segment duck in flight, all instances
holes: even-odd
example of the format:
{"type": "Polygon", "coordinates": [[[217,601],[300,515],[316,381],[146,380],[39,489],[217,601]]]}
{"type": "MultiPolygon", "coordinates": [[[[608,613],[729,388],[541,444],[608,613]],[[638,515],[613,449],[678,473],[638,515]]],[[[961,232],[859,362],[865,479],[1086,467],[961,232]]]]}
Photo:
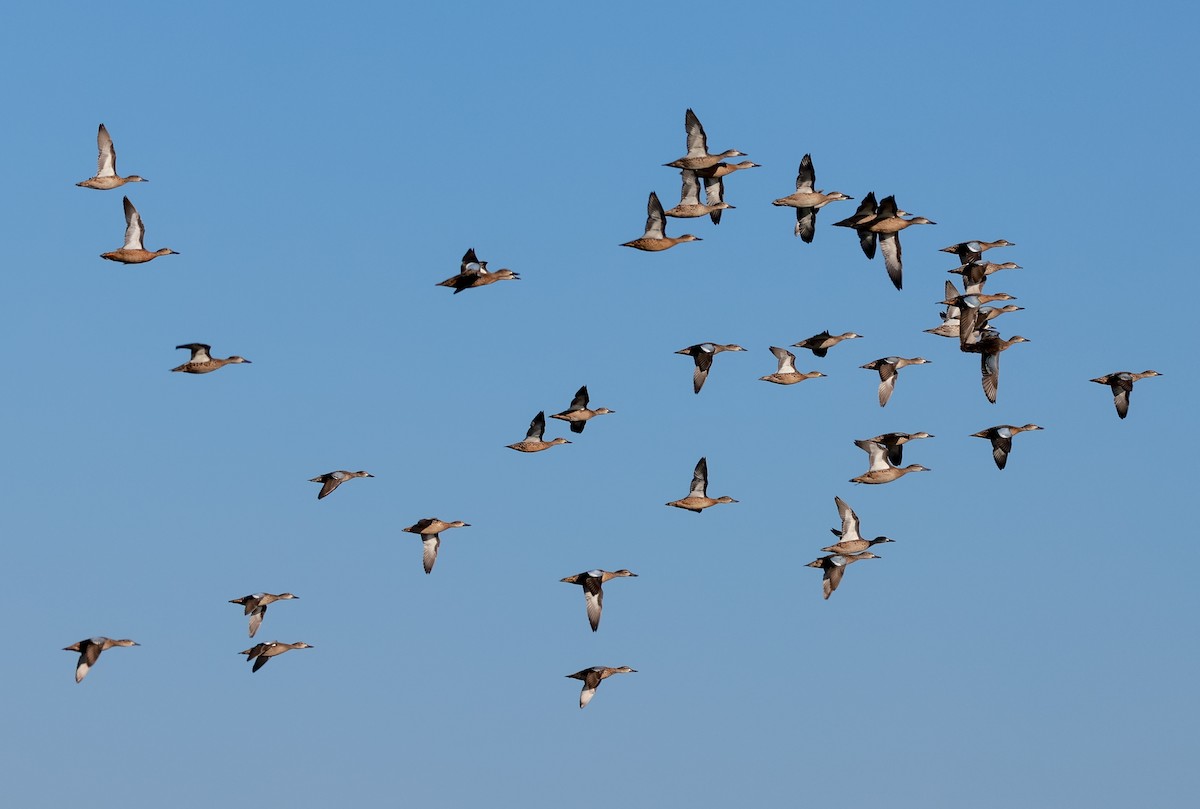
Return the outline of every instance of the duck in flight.
{"type": "Polygon", "coordinates": [[[593,697],[600,683],[605,679],[615,674],[624,673],[637,673],[634,669],[627,666],[615,667],[594,666],[565,676],[574,679],[582,680],[584,684],[580,697],[580,709],[586,707],[593,697]]]}
{"type": "Polygon", "coordinates": [[[666,237],[665,232],[665,216],[663,208],[655,192],[651,191],[647,205],[647,218],[643,236],[620,245],[644,251],[655,252],[666,250],[680,243],[703,240],[691,234],[685,234],[679,237],[666,237]]]}
{"type": "Polygon", "coordinates": [[[773,201],[772,205],[796,208],[795,235],[800,236],[805,243],[811,243],[814,237],[816,217],[819,210],[830,202],[854,199],[841,192],[835,191],[827,193],[814,188],[816,180],[814,167],[810,155],[806,154],[802,159],[798,171],[795,193],[773,201]]]}
{"type": "Polygon", "coordinates": [[[125,241],[123,247],[117,250],[101,254],[101,258],[125,264],[136,264],[145,263],[161,256],[174,254],[179,255],[176,251],[166,248],[151,252],[144,248],[145,227],[137,210],[126,195],[123,199],[124,212],[127,225],[125,233],[125,241]]]}
{"type": "Polygon", "coordinates": [[[698,513],[716,504],[724,504],[737,503],[738,501],[728,496],[723,496],[714,499],[707,496],[708,471],[706,457],[702,457],[695,467],[689,495],[679,500],[669,502],[664,505],[680,508],[698,513]]]}
{"type": "Polygon", "coordinates": [[[100,123],[97,136],[98,152],[98,166],[96,175],[84,181],[77,183],[78,187],[100,190],[110,190],[131,182],[149,182],[146,178],[135,175],[124,177],[119,176],[116,171],[116,154],[113,142],[104,124],[100,123]]]}
{"type": "Polygon", "coordinates": [[[611,571],[596,569],[560,579],[561,582],[580,585],[583,589],[585,595],[587,616],[593,632],[597,631],[600,622],[603,603],[603,584],[616,577],[634,577],[638,575],[626,569],[611,571]]]}
{"type": "Polygon", "coordinates": [[[62,649],[66,651],[79,652],[79,657],[75,673],[75,680],[78,684],[85,678],[92,666],[94,666],[102,652],[115,647],[126,647],[139,646],[140,644],[128,639],[116,639],[100,636],[79,641],[62,649]]]}
{"type": "Polygon", "coordinates": [[[207,344],[194,343],[176,346],[177,350],[186,349],[191,351],[191,358],[183,364],[172,369],[171,372],[180,372],[194,374],[205,374],[219,369],[228,364],[250,364],[251,361],[236,355],[225,358],[215,358],[210,355],[211,346],[207,344]]]}
{"type": "Polygon", "coordinates": [[[304,642],[286,643],[275,641],[270,641],[257,644],[251,648],[238,653],[247,655],[247,662],[253,660],[252,674],[260,669],[273,657],[294,649],[316,648],[304,642]]]}
{"type": "Polygon", "coordinates": [[[322,499],[330,494],[344,482],[353,478],[366,477],[374,477],[374,475],[365,471],[357,471],[337,470],[317,476],[309,480],[312,482],[322,483],[322,487],[316,499],[322,499]]]}
{"type": "Polygon", "coordinates": [[[253,638],[258,630],[267,610],[268,605],[277,601],[295,599],[299,597],[287,592],[281,594],[257,593],[230,600],[230,603],[238,604],[244,606],[244,615],[249,616],[249,637],[253,638]]]}
{"type": "Polygon", "coordinates": [[[664,165],[670,167],[682,169],[699,170],[709,169],[717,165],[726,157],[748,156],[744,153],[733,149],[717,154],[708,154],[706,133],[698,118],[690,107],[685,114],[685,123],[687,155],[664,165]]]}
{"type": "Polygon", "coordinates": [[[423,545],[423,565],[426,574],[430,574],[436,561],[440,543],[440,533],[446,530],[463,527],[470,527],[470,525],[460,520],[446,522],[436,518],[425,518],[411,526],[401,529],[402,531],[417,534],[421,538],[423,545]]]}
{"type": "Polygon", "coordinates": [[[616,412],[607,408],[588,409],[589,397],[587,386],[583,385],[576,393],[567,409],[550,417],[566,421],[570,424],[570,430],[574,433],[582,433],[591,418],[601,415],[612,414],[616,412]]]}

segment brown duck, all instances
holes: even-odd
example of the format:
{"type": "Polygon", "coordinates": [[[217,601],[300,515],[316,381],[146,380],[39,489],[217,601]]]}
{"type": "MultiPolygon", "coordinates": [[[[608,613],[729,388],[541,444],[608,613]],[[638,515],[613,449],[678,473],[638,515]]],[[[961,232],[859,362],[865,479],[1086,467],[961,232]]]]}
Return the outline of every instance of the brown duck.
{"type": "Polygon", "coordinates": [[[831,202],[854,199],[841,192],[835,191],[827,193],[814,188],[816,180],[814,167],[810,155],[806,154],[802,159],[798,171],[795,193],[773,201],[772,205],[796,208],[795,235],[800,236],[805,243],[812,243],[815,233],[815,223],[817,214],[820,209],[831,202]]]}
{"type": "Polygon", "coordinates": [[[638,575],[626,569],[611,571],[596,569],[564,578],[559,581],[580,585],[583,589],[585,595],[587,615],[593,632],[597,631],[600,622],[603,603],[603,594],[602,585],[613,578],[620,577],[634,577],[638,575]]]}
{"type": "Polygon", "coordinates": [[[180,372],[194,374],[205,374],[219,369],[228,364],[250,364],[251,361],[236,355],[225,358],[215,358],[210,355],[211,345],[194,343],[175,346],[177,350],[186,349],[191,351],[191,358],[185,363],[170,370],[174,372],[180,372]]]}
{"type": "Polygon", "coordinates": [[[550,417],[569,422],[571,432],[576,433],[582,433],[590,419],[598,415],[612,414],[616,412],[607,408],[588,409],[589,397],[587,386],[583,385],[576,393],[567,410],[553,415],[550,417]]]}
{"type": "Polygon", "coordinates": [[[1021,432],[1045,429],[1037,425],[1031,423],[1023,426],[1005,425],[999,425],[971,434],[971,437],[977,437],[987,439],[991,442],[995,464],[1001,471],[1005,468],[1008,456],[1012,448],[1012,437],[1021,432]]]}
{"type": "Polygon", "coordinates": [[[440,543],[440,533],[446,530],[463,527],[470,527],[470,525],[460,520],[446,522],[436,518],[425,518],[410,526],[400,530],[419,535],[423,543],[423,562],[425,573],[430,574],[436,561],[440,543]]]}
{"type": "Polygon", "coordinates": [[[655,192],[651,192],[647,204],[647,219],[643,236],[621,245],[644,251],[655,252],[666,250],[680,243],[702,240],[691,234],[685,234],[679,237],[666,237],[665,232],[665,215],[661,204],[655,192]]]}
{"type": "Polygon", "coordinates": [[[454,295],[466,289],[482,287],[503,280],[520,280],[519,274],[507,268],[491,271],[486,270],[487,262],[478,259],[473,248],[469,248],[462,260],[458,274],[436,284],[436,286],[454,288],[454,295]]]}
{"type": "Polygon", "coordinates": [[[584,684],[580,697],[579,706],[582,710],[591,701],[600,683],[610,676],[620,673],[637,673],[634,669],[624,666],[614,668],[598,666],[594,666],[565,676],[574,679],[582,680],[584,684]]]}
{"type": "Polygon", "coordinates": [[[720,163],[725,157],[748,156],[744,153],[731,149],[716,155],[708,153],[706,133],[698,118],[690,107],[685,114],[685,123],[687,154],[683,157],[663,165],[670,167],[682,169],[701,170],[713,167],[720,163]]]}
{"type": "Polygon", "coordinates": [[[254,661],[252,672],[256,672],[263,667],[270,658],[294,649],[316,648],[304,642],[286,643],[275,641],[270,641],[257,644],[251,648],[238,653],[247,655],[247,662],[254,661]]]}
{"type": "Polygon", "coordinates": [[[113,142],[104,124],[100,123],[97,135],[98,155],[98,166],[96,175],[89,179],[75,184],[80,187],[99,190],[110,190],[131,182],[147,182],[146,178],[135,175],[124,177],[119,176],[116,171],[116,155],[113,142]]]}
{"type": "Polygon", "coordinates": [[[693,379],[694,393],[698,394],[705,382],[713,361],[713,357],[718,353],[729,351],[745,351],[744,347],[734,344],[717,344],[710,342],[706,342],[687,347],[679,350],[674,353],[692,357],[695,364],[693,379]]]}
{"type": "Polygon", "coordinates": [[[854,562],[865,559],[875,559],[882,558],[870,552],[865,552],[857,554],[836,554],[819,558],[805,566],[821,569],[823,573],[823,598],[828,600],[833,591],[837,589],[841,582],[846,568],[854,562]]]}
{"type": "Polygon", "coordinates": [[[75,673],[75,683],[80,683],[88,673],[90,669],[97,661],[102,652],[115,647],[126,647],[139,646],[140,644],[128,639],[114,639],[101,636],[79,641],[62,649],[66,651],[79,652],[79,657],[75,673]]]}
{"type": "Polygon", "coordinates": [[[268,605],[277,601],[295,599],[299,597],[289,593],[276,594],[264,593],[256,593],[232,600],[228,602],[244,606],[244,615],[249,616],[249,637],[253,638],[259,628],[267,610],[268,605]]]}
{"type": "Polygon", "coordinates": [[[1127,416],[1129,405],[1129,399],[1135,382],[1141,379],[1164,375],[1154,370],[1148,370],[1140,373],[1122,372],[1115,372],[1090,380],[1096,383],[1103,384],[1110,386],[1114,397],[1114,402],[1119,418],[1123,419],[1127,416]]]}
{"type": "Polygon", "coordinates": [[[359,471],[355,472],[344,470],[337,470],[317,476],[311,479],[310,482],[317,482],[323,484],[321,489],[317,496],[317,499],[322,499],[330,494],[345,481],[355,478],[366,477],[374,477],[374,475],[365,471],[359,471]]]}
{"type": "Polygon", "coordinates": [[[795,366],[795,354],[781,347],[771,346],[770,350],[777,360],[777,372],[761,377],[760,380],[782,385],[792,385],[809,379],[827,376],[817,371],[805,372],[798,372],[795,366]]]}
{"type": "Polygon", "coordinates": [[[158,257],[178,253],[168,248],[164,248],[151,252],[144,248],[145,227],[137,210],[126,195],[123,199],[124,211],[127,224],[125,235],[125,243],[121,249],[101,254],[102,258],[125,264],[138,264],[148,262],[158,257]]]}
{"type": "Polygon", "coordinates": [[[708,471],[706,457],[702,457],[695,467],[689,495],[682,499],[666,503],[665,505],[679,508],[699,513],[705,509],[717,504],[724,504],[737,503],[738,501],[728,496],[723,496],[715,499],[707,496],[708,471]]]}
{"type": "Polygon", "coordinates": [[[522,453],[530,453],[542,451],[556,445],[572,443],[569,440],[559,437],[547,442],[543,438],[546,425],[544,411],[539,411],[531,422],[524,440],[506,446],[522,453]]]}

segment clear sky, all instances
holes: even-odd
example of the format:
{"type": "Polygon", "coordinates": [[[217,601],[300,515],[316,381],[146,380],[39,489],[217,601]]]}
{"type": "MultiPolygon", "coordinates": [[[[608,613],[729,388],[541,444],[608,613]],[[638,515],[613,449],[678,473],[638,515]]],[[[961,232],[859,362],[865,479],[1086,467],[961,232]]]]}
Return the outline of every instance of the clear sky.
{"type": "Polygon", "coordinates": [[[3,487],[4,793],[14,806],[417,805],[1047,807],[1183,806],[1197,795],[1196,544],[1187,456],[1197,391],[1183,334],[1197,291],[1193,216],[1197,13],[1193,6],[918,3],[615,3],[526,5],[142,4],[23,3],[6,10],[0,61],[5,78],[3,487]],[[983,399],[977,358],[930,334],[953,259],[936,249],[966,239],[1015,241],[988,256],[1022,264],[988,283],[1027,308],[996,323],[1033,341],[1005,352],[998,404],[983,399]],[[669,220],[667,232],[704,238],[655,255],[617,246],[641,235],[648,192],[675,203],[686,108],[697,111],[714,151],[735,147],[763,166],[728,178],[723,222],[669,220]],[[904,231],[905,290],[900,293],[837,222],[870,190],[938,223],[904,231]],[[123,239],[122,192],[74,188],[94,172],[97,123],[115,138],[119,170],[151,179],[125,188],[147,224],[146,246],[180,252],[137,267],[100,260],[123,239]],[[856,508],[866,534],[892,536],[877,560],[856,565],[827,603],[812,561],[836,524],[835,494],[856,508]],[[510,452],[537,410],[562,411],[582,383],[609,415],[555,449],[534,456],[510,452]],[[867,466],[853,439],[919,429],[935,434],[905,456],[934,470],[879,487],[847,483],[867,466]],[[792,191],[803,154],[812,153],[820,187],[854,196],[821,212],[813,245],[793,237],[793,212],[769,204],[792,191]],[[236,652],[251,645],[234,597],[287,590],[301,599],[272,607],[256,640],[308,641],[255,674],[236,652]],[[829,376],[787,388],[757,381],[776,368],[769,351],[825,329],[867,336],[797,364],[829,376]],[[458,295],[437,287],[470,247],[523,279],[458,295]],[[639,573],[609,584],[601,631],[589,632],[580,591],[558,579],[596,567],[639,573]],[[697,515],[662,506],[684,495],[698,457],[708,456],[712,493],[740,500],[697,515]],[[142,646],[106,652],[81,686],[64,646],[95,634],[136,639],[142,646]],[[444,535],[437,569],[424,575],[419,540],[399,529],[429,515],[472,524],[444,535]],[[203,377],[169,373],[191,341],[253,360],[203,377]],[[704,341],[741,343],[748,353],[720,355],[699,397],[679,348],[704,341]],[[877,375],[857,366],[894,353],[933,361],[904,371],[886,410],[876,404],[877,375]],[[1003,473],[975,430],[1029,421],[1047,429],[1019,437],[1003,473]],[[1125,422],[1095,375],[1151,369],[1165,376],[1138,383],[1125,422]],[[607,681],[584,712],[569,673],[594,664],[638,669],[607,681]],[[337,468],[374,472],[318,502],[311,477],[337,468]]]}

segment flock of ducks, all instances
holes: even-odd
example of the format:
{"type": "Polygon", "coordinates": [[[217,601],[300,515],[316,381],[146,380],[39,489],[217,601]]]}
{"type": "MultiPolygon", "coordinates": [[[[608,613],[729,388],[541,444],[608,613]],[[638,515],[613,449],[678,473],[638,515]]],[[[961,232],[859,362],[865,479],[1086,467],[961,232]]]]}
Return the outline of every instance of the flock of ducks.
{"type": "MultiPolygon", "coordinates": [[[[962,276],[963,290],[946,280],[941,324],[926,332],[958,341],[961,352],[980,354],[982,388],[989,403],[997,402],[1000,354],[1026,337],[1001,338],[992,322],[999,316],[1022,309],[1012,304],[994,308],[989,304],[1016,300],[1006,293],[985,294],[986,280],[997,271],[1021,268],[1012,262],[993,263],[983,259],[985,251],[1013,244],[1002,240],[961,242],[941,250],[955,255],[960,264],[947,272],[962,276]]],[[[685,111],[686,155],[663,165],[680,170],[682,184],[679,204],[665,211],[655,191],[649,194],[644,235],[621,245],[653,253],[701,238],[691,234],[668,238],[665,232],[666,218],[710,218],[714,225],[734,206],[725,201],[724,179],[735,172],[760,166],[754,162],[726,163],[725,158],[747,156],[735,149],[709,154],[706,133],[694,111],[685,111]]],[[[877,202],[874,191],[867,193],[853,215],[833,225],[854,229],[868,261],[881,251],[888,277],[898,291],[902,288],[902,255],[899,233],[912,225],[935,225],[933,221],[899,209],[894,195],[877,202]]],[[[895,542],[889,537],[864,538],[856,512],[839,497],[834,497],[842,527],[832,530],[839,541],[821,549],[826,554],[806,566],[821,569],[823,597],[827,600],[841,583],[847,566],[861,560],[881,558],[870,551],[877,544],[895,542]]],[[[896,432],[853,441],[868,454],[868,470],[850,481],[865,484],[888,484],[912,472],[931,470],[919,464],[901,466],[905,443],[934,436],[926,432],[896,432]]],[[[805,154],[799,164],[795,192],[771,204],[795,209],[794,234],[809,244],[815,239],[818,212],[828,204],[854,199],[839,191],[819,191],[811,155],[805,154]]],[[[176,251],[165,248],[150,252],[144,248],[145,225],[128,196],[123,199],[126,227],[124,246],[100,257],[126,264],[141,264],[176,251]]],[[[463,255],[458,273],[436,284],[459,292],[521,277],[510,269],[489,270],[472,247],[463,255]]],[[[588,621],[593,633],[599,629],[603,600],[603,585],[614,578],[637,577],[632,571],[593,569],[560,580],[583,587],[588,621]]],[[[137,175],[118,176],[114,143],[102,123],[97,138],[99,153],[97,175],[76,185],[100,191],[148,180],[137,175]]],[[[469,527],[469,523],[427,517],[401,530],[421,537],[425,574],[433,571],[444,530],[469,527]]],[[[708,497],[708,464],[705,456],[696,463],[688,495],[665,505],[697,513],[716,505],[738,503],[731,496],[708,497]]],[[[931,362],[923,357],[885,356],[860,367],[879,373],[878,401],[882,408],[892,399],[900,369],[931,362]]],[[[699,395],[718,353],[747,351],[741,345],[701,342],[676,351],[694,360],[693,391],[699,395]]],[[[134,640],[93,637],[64,648],[79,654],[75,676],[80,683],[105,650],[139,645],[134,640]]],[[[188,361],[170,370],[193,374],[209,373],[231,364],[250,364],[244,357],[215,358],[208,344],[188,343],[176,347],[192,352],[188,361]]],[[[578,389],[567,408],[551,417],[568,423],[571,433],[581,434],[591,419],[616,412],[608,408],[591,408],[586,384],[578,389]]],[[[1110,387],[1119,418],[1126,418],[1134,382],[1162,374],[1150,369],[1141,373],[1115,372],[1090,380],[1110,387]]],[[[997,425],[971,434],[990,441],[996,467],[1005,469],[1015,434],[1044,429],[1032,423],[1023,426],[997,425]]],[[[780,346],[770,346],[778,367],[760,380],[786,386],[827,375],[817,371],[799,372],[794,353],[780,346]]],[[[249,637],[256,636],[270,603],[298,598],[293,593],[256,593],[232,600],[249,619],[249,637]]],[[[545,441],[546,419],[544,409],[534,416],[523,440],[506,446],[521,453],[536,453],[571,441],[560,436],[545,441]]],[[[630,667],[593,666],[565,676],[583,681],[579,704],[582,709],[591,701],[600,683],[614,674],[636,672],[630,667]]],[[[826,330],[791,345],[823,358],[841,342],[864,337],[854,332],[832,333],[826,330]]],[[[294,649],[314,648],[308,643],[268,641],[242,651],[256,673],[272,657],[294,649]]],[[[365,471],[336,470],[310,479],[322,486],[316,498],[324,499],[349,479],[374,476],[365,471]]]]}

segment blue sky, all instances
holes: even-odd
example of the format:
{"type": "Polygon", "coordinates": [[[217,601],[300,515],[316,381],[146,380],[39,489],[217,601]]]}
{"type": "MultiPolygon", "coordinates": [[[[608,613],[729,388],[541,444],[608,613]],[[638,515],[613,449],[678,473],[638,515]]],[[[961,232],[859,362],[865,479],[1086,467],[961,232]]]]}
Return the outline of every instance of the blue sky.
{"type": "Polygon", "coordinates": [[[1180,805],[1195,796],[1195,547],[1179,440],[1197,393],[1180,336],[1197,289],[1191,251],[1196,11],[1145,5],[1095,13],[1022,2],[969,10],[956,4],[616,4],[577,10],[556,6],[284,7],[27,4],[9,11],[0,58],[7,81],[4,453],[5,732],[6,794],[22,807],[59,806],[73,792],[92,806],[194,805],[267,795],[300,808],[343,804],[712,806],[793,804],[982,807],[1180,805]],[[997,324],[1032,341],[1005,352],[998,404],[983,399],[976,358],[931,335],[951,259],[937,248],[976,237],[1017,243],[988,255],[1024,266],[989,282],[1027,308],[997,324]],[[675,202],[686,107],[700,115],[714,151],[735,147],[763,166],[729,178],[723,222],[669,220],[666,230],[704,238],[655,255],[617,247],[641,234],[647,193],[675,202]],[[836,222],[872,190],[939,224],[905,231],[903,293],[836,222]],[[146,246],[181,253],[127,268],[97,258],[122,244],[121,191],[85,191],[101,120],[115,139],[119,170],[151,179],[126,188],[147,225],[146,246]],[[865,533],[896,538],[822,602],[819,572],[803,568],[831,538],[836,494],[856,508],[865,533]],[[562,411],[581,384],[616,414],[538,456],[509,452],[537,411],[562,411]],[[934,471],[873,488],[847,483],[867,466],[853,439],[917,429],[936,434],[905,454],[934,471]],[[827,329],[867,335],[798,366],[829,375],[788,389],[756,381],[776,368],[769,350],[827,329]],[[272,607],[256,640],[308,641],[254,675],[236,652],[251,645],[235,596],[289,590],[301,599],[272,607]],[[792,236],[793,214],[769,203],[791,192],[805,152],[822,187],[856,197],[822,211],[813,245],[792,236]],[[453,296],[439,287],[469,247],[523,279],[453,296]],[[610,583],[601,631],[589,632],[579,589],[557,580],[597,566],[640,574],[610,583]],[[64,646],[94,634],[134,638],[142,647],[108,651],[79,687],[64,646]],[[711,493],[740,500],[697,516],[661,505],[684,495],[698,457],[708,457],[711,493]],[[434,575],[422,573],[419,541],[399,529],[429,515],[472,525],[445,535],[434,575]],[[254,361],[205,376],[170,374],[191,341],[254,361]],[[933,360],[903,372],[888,408],[876,404],[877,376],[857,366],[891,353],[933,360]],[[699,397],[679,348],[709,339],[750,349],[719,357],[699,397]],[[1092,376],[1150,368],[1166,376],[1138,384],[1125,422],[1092,376]],[[1047,429],[1019,437],[1003,473],[973,431],[1029,421],[1047,429]],[[639,669],[605,682],[585,712],[568,673],[597,664],[639,669]],[[310,477],[340,468],[372,471],[319,503],[310,477]]]}

